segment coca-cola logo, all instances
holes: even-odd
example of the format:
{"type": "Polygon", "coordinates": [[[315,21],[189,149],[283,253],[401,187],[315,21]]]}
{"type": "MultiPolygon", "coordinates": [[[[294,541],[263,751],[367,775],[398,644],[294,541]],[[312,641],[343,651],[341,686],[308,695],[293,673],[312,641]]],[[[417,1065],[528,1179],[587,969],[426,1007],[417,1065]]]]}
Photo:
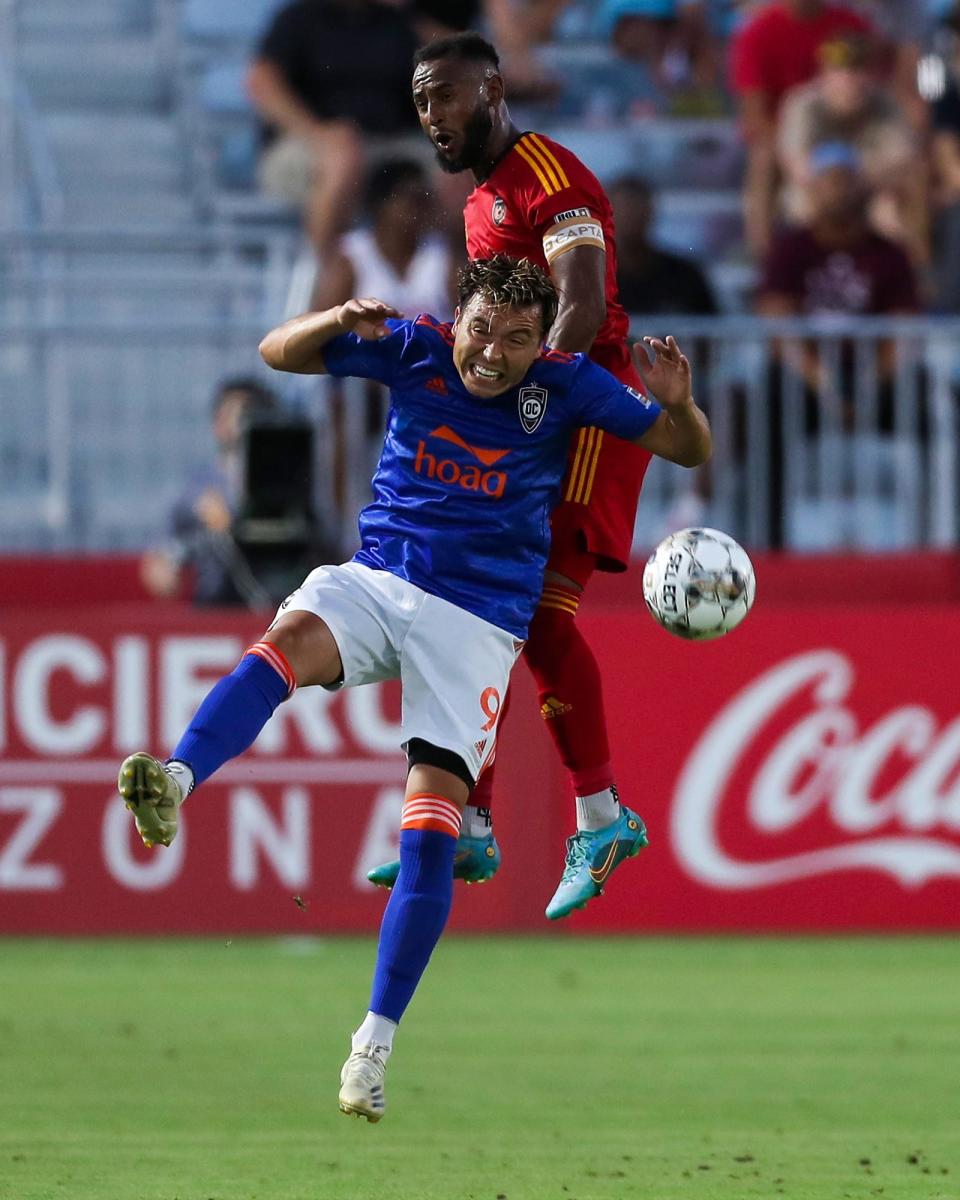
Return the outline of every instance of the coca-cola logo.
{"type": "Polygon", "coordinates": [[[740,691],[708,726],[688,757],[678,780],[670,822],[674,853],[692,877],[713,887],[731,890],[754,889],[845,870],[870,869],[887,873],[904,885],[915,887],[935,877],[960,877],[960,716],[941,726],[931,710],[915,703],[896,707],[865,728],[846,702],[856,679],[852,662],[838,650],[820,649],[783,660],[740,691]],[[744,816],[753,838],[775,848],[770,857],[741,859],[722,845],[719,824],[738,795],[745,804],[744,816]],[[831,844],[784,855],[782,840],[816,816],[825,817],[831,844]],[[806,700],[813,706],[782,730],[784,711],[806,700]],[[906,764],[889,783],[890,764],[906,764]],[[755,764],[747,781],[742,778],[747,758],[755,764]]]}

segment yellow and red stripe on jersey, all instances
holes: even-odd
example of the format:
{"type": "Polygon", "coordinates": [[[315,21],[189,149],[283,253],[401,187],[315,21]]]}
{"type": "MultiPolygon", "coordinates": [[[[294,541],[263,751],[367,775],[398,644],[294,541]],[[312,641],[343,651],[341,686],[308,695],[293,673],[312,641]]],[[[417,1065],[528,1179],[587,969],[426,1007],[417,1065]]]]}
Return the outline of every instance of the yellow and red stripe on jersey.
{"type": "Polygon", "coordinates": [[[286,657],[274,644],[262,641],[252,645],[245,651],[245,655],[252,654],[261,658],[269,664],[283,679],[287,686],[289,696],[293,694],[297,686],[295,675],[286,657]]]}
{"type": "Polygon", "coordinates": [[[576,615],[580,600],[580,593],[576,590],[548,582],[544,587],[539,603],[539,607],[559,609],[572,615],[576,615]]]}
{"type": "Polygon", "coordinates": [[[570,182],[558,159],[545,143],[534,133],[526,133],[513,146],[517,152],[532,169],[547,196],[552,196],[570,187],[570,182]]]}
{"type": "Polygon", "coordinates": [[[447,834],[455,838],[459,837],[462,817],[460,811],[454,803],[438,794],[424,792],[410,795],[405,799],[402,807],[401,830],[413,829],[437,832],[447,834]]]}
{"type": "Polygon", "coordinates": [[[568,502],[589,504],[605,432],[597,427],[584,427],[578,431],[576,448],[572,465],[569,472],[567,486],[563,499],[568,502]]]}

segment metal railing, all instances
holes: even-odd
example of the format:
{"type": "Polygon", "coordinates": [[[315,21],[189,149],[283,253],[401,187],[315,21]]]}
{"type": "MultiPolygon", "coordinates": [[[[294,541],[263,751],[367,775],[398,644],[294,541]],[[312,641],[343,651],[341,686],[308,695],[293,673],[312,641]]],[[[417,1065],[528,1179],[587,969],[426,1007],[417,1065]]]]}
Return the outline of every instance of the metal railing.
{"type": "MultiPolygon", "coordinates": [[[[754,548],[784,547],[802,551],[949,548],[957,545],[960,498],[958,432],[960,385],[960,320],[862,318],[761,320],[746,315],[734,318],[636,318],[633,335],[672,333],[692,358],[697,398],[710,415],[715,453],[707,466],[692,472],[655,459],[648,470],[637,513],[634,551],[639,557],[669,531],[688,524],[721,526],[754,548]]],[[[351,530],[354,512],[368,497],[369,466],[378,446],[371,436],[367,392],[358,385],[342,401],[341,452],[350,465],[343,471],[344,529],[351,530]]]]}
{"type": "Polygon", "coordinates": [[[24,222],[32,226],[59,223],[64,213],[64,193],[58,170],[30,95],[20,79],[16,67],[16,51],[15,24],[9,0],[0,0],[0,223],[8,227],[24,222]]]}
{"type": "MultiPolygon", "coordinates": [[[[715,439],[714,458],[694,473],[655,460],[648,473],[638,512],[636,550],[640,554],[672,527],[705,522],[726,529],[752,547],[884,550],[958,545],[958,393],[960,389],[960,322],[951,320],[761,321],[745,318],[711,320],[667,319],[634,323],[637,333],[673,333],[694,359],[697,396],[709,411],[715,439]]],[[[161,317],[62,316],[25,303],[21,310],[0,307],[0,550],[133,549],[155,540],[186,478],[212,455],[207,408],[212,387],[221,377],[260,369],[256,343],[280,312],[264,306],[179,320],[167,303],[161,317]]],[[[361,382],[271,376],[293,403],[318,423],[318,497],[329,527],[341,529],[347,546],[355,539],[355,514],[365,501],[381,438],[385,400],[361,382]]],[[[183,302],[203,294],[203,275],[194,275],[183,302]]]]}
{"type": "Polygon", "coordinates": [[[179,230],[0,231],[0,548],[21,550],[132,549],[153,540],[188,474],[213,454],[208,415],[211,391],[222,377],[264,370],[255,349],[266,328],[279,317],[286,292],[292,251],[287,239],[218,230],[190,233],[179,230]],[[175,462],[173,472],[162,466],[147,484],[142,468],[144,454],[161,464],[175,462]],[[139,486],[134,462],[141,459],[139,486]]]}
{"type": "Polygon", "coordinates": [[[685,506],[758,547],[782,545],[799,550],[941,548],[958,544],[958,392],[960,388],[960,322],[955,320],[828,317],[812,319],[759,320],[748,317],[709,319],[672,318],[634,323],[634,331],[672,333],[691,351],[699,392],[712,420],[715,454],[692,489],[685,473],[664,463],[653,463],[638,513],[639,539],[655,542],[655,520],[674,521],[685,506]]]}

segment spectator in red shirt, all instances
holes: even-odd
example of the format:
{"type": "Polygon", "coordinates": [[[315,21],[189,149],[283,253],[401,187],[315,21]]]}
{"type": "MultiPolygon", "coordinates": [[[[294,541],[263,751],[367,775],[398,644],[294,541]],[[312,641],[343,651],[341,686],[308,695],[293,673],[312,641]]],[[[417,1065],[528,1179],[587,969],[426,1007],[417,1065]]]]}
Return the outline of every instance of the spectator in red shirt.
{"type": "Polygon", "coordinates": [[[781,100],[788,89],[812,79],[818,68],[817,52],[822,43],[844,32],[871,33],[870,23],[849,7],[826,3],[822,0],[774,0],[749,19],[734,38],[731,51],[732,86],[736,95],[739,114],[748,149],[744,196],[744,220],[748,245],[756,257],[763,258],[770,243],[777,177],[775,146],[776,120],[781,100]]]}

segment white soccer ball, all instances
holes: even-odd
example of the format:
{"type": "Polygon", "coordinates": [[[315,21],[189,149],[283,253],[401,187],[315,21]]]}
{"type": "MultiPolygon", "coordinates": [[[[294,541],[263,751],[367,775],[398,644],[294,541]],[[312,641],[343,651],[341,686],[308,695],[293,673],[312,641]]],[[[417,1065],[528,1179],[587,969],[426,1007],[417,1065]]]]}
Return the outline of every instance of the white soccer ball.
{"type": "Polygon", "coordinates": [[[707,528],[689,528],[671,534],[658,545],[645,566],[642,583],[645,602],[654,619],[673,635],[690,640],[708,640],[723,636],[742,622],[754,602],[756,587],[754,568],[747,554],[735,540],[723,532],[707,528]]]}

